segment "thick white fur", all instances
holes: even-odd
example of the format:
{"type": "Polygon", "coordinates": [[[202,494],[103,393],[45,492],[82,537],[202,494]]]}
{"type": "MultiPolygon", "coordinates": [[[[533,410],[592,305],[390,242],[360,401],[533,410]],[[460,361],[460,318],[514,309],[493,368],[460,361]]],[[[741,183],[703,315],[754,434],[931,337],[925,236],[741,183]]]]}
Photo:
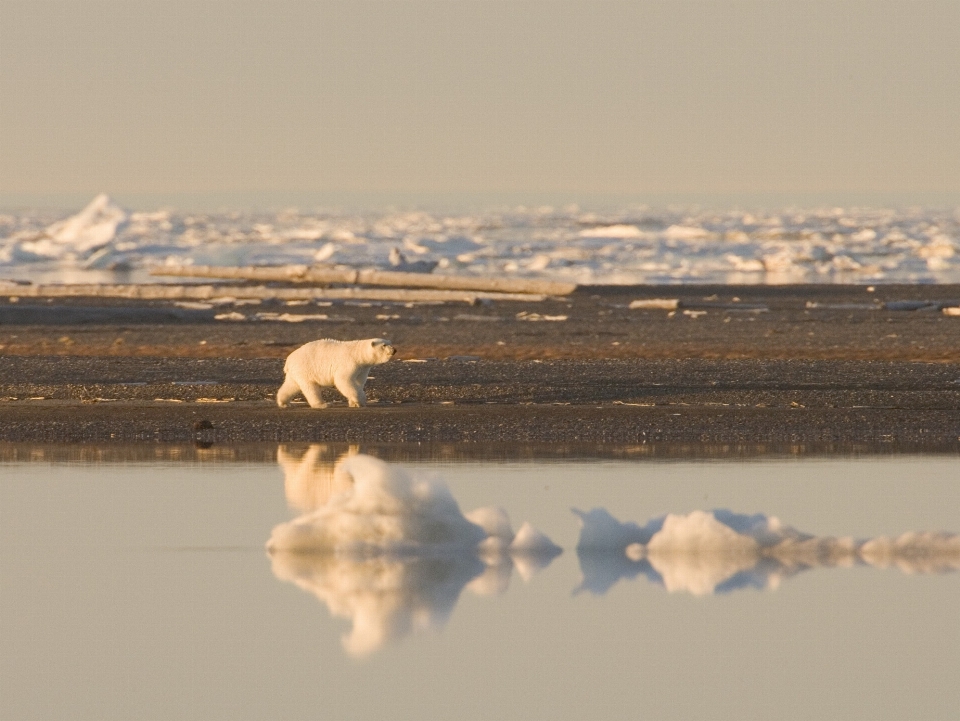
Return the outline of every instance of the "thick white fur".
{"type": "Polygon", "coordinates": [[[321,387],[336,387],[346,398],[350,407],[366,406],[366,398],[363,390],[370,368],[374,365],[385,363],[393,357],[395,349],[388,340],[376,338],[363,340],[343,341],[324,339],[310,342],[293,351],[288,357],[284,367],[285,379],[277,394],[277,404],[284,408],[298,393],[302,393],[312,408],[325,408],[321,393],[321,387]]]}

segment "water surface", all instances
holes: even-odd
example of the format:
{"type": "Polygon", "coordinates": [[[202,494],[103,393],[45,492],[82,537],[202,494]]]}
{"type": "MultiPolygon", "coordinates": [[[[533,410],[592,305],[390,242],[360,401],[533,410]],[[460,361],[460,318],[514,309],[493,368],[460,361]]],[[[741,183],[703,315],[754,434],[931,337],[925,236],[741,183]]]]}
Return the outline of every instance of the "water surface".
{"type": "Polygon", "coordinates": [[[498,556],[424,549],[398,553],[268,555],[264,545],[278,526],[330,504],[347,447],[283,446],[265,462],[236,460],[222,450],[201,461],[103,462],[46,460],[5,462],[0,469],[0,717],[22,719],[218,719],[381,718],[546,719],[621,718],[948,719],[960,717],[960,621],[956,612],[960,589],[955,552],[798,556],[746,567],[743,552],[660,554],[635,547],[593,554],[577,551],[582,526],[570,509],[603,509],[622,522],[644,527],[651,519],[722,509],[778,520],[814,538],[895,539],[905,532],[960,531],[960,488],[955,457],[891,456],[882,458],[758,459],[744,461],[568,460],[408,460],[402,464],[414,479],[443,479],[462,511],[493,505],[505,509],[515,532],[526,520],[564,550],[558,557],[505,551],[498,556]]]}

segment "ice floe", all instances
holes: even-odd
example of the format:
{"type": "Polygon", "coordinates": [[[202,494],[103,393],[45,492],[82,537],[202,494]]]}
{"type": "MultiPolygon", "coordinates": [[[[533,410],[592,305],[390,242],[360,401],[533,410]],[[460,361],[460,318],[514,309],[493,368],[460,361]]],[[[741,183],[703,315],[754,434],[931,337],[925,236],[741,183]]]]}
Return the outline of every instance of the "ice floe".
{"type": "Polygon", "coordinates": [[[147,280],[150,267],[165,264],[253,265],[260,264],[329,264],[482,275],[504,274],[590,283],[787,283],[960,282],[960,214],[956,210],[841,208],[756,212],[679,209],[658,210],[637,206],[591,213],[576,209],[520,208],[458,214],[396,211],[358,213],[286,210],[272,213],[144,211],[124,210],[103,194],[81,210],[54,217],[48,212],[6,213],[0,217],[0,271],[4,276],[55,281],[95,280],[115,272],[127,273],[135,283],[147,280]]]}
{"type": "MultiPolygon", "coordinates": [[[[347,653],[361,658],[411,634],[443,628],[464,590],[484,597],[506,592],[515,574],[527,582],[550,563],[562,550],[527,522],[515,531],[506,509],[489,505],[463,514],[448,488],[436,478],[421,478],[397,466],[358,452],[360,448],[318,444],[280,445],[276,458],[284,476],[284,492],[290,508],[302,515],[275,528],[267,545],[274,575],[317,597],[334,616],[351,622],[342,640],[347,653]]],[[[889,567],[910,574],[941,573],[960,570],[960,535],[941,532],[909,532],[893,537],[868,538],[816,536],[791,527],[773,516],[717,510],[667,514],[641,524],[621,521],[602,507],[587,511],[573,510],[581,525],[577,554],[583,579],[577,590],[602,595],[620,581],[641,576],[670,592],[706,596],[744,589],[773,590],[793,575],[816,568],[889,567]]]]}
{"type": "Polygon", "coordinates": [[[11,256],[22,261],[39,260],[76,260],[85,258],[112,242],[127,223],[129,217],[127,212],[112,202],[108,195],[102,194],[94,198],[86,207],[76,214],[51,224],[41,231],[22,238],[14,245],[15,251],[11,256]]]}
{"type": "Polygon", "coordinates": [[[428,550],[451,551],[475,550],[488,534],[479,526],[465,518],[446,486],[429,480],[415,480],[400,467],[391,466],[373,457],[359,454],[343,461],[339,471],[352,479],[342,493],[332,494],[326,503],[313,511],[275,528],[267,545],[268,550],[304,552],[323,551],[343,551],[356,553],[385,552],[401,553],[428,550]]]}
{"type": "Polygon", "coordinates": [[[446,485],[437,480],[414,478],[403,468],[364,454],[352,453],[332,459],[326,456],[324,445],[310,446],[303,456],[295,457],[282,445],[278,451],[278,461],[285,472],[287,497],[295,508],[308,511],[303,515],[275,528],[267,545],[269,551],[379,553],[402,553],[504,549],[526,552],[554,552],[560,549],[527,523],[514,535],[505,511],[498,508],[480,508],[464,516],[446,485]]]}
{"type": "Polygon", "coordinates": [[[643,232],[634,225],[618,224],[619,225],[604,226],[586,229],[579,232],[578,236],[582,238],[638,238],[643,237],[643,232]]]}
{"type": "Polygon", "coordinates": [[[275,576],[317,596],[334,616],[349,619],[353,628],[342,638],[345,651],[362,657],[411,632],[442,627],[465,587],[481,596],[505,592],[514,569],[527,581],[562,551],[550,539],[525,522],[515,534],[505,509],[487,506],[464,515],[447,487],[439,480],[415,478],[402,468],[360,453],[356,447],[339,454],[322,444],[313,444],[305,449],[281,445],[277,460],[284,472],[284,489],[289,506],[305,514],[274,529],[267,546],[275,576]]]}
{"type": "Polygon", "coordinates": [[[630,522],[620,522],[604,508],[587,511],[574,510],[582,525],[577,549],[583,578],[580,589],[602,594],[618,581],[642,575],[671,592],[685,592],[695,595],[722,593],[743,588],[776,589],[783,579],[802,571],[820,567],[845,567],[867,565],[882,568],[893,567],[907,573],[934,573],[960,570],[960,534],[909,532],[895,538],[880,537],[866,540],[814,536],[799,531],[770,516],[737,514],[726,510],[694,511],[688,514],[671,514],[651,520],[643,526],[630,522]]]}

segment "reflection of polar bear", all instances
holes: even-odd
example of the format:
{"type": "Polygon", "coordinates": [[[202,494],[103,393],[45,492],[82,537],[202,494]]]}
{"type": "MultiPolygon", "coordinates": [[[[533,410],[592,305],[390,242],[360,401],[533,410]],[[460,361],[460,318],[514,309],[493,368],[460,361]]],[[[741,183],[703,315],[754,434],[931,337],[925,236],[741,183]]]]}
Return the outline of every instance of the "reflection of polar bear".
{"type": "Polygon", "coordinates": [[[300,446],[281,444],[277,451],[277,460],[284,473],[285,494],[290,507],[301,512],[307,512],[315,510],[326,504],[333,495],[351,489],[353,484],[352,476],[343,469],[344,462],[359,452],[359,446],[353,445],[346,449],[325,444],[311,444],[305,450],[300,446]]]}
{"type": "Polygon", "coordinates": [[[396,351],[390,341],[378,338],[352,341],[341,341],[326,339],[310,342],[297,349],[288,356],[284,368],[286,377],[277,394],[277,402],[280,407],[286,407],[292,398],[301,392],[313,409],[326,407],[321,395],[321,387],[336,387],[347,399],[350,407],[366,406],[366,398],[363,390],[370,368],[374,365],[385,363],[391,359],[396,351]]]}

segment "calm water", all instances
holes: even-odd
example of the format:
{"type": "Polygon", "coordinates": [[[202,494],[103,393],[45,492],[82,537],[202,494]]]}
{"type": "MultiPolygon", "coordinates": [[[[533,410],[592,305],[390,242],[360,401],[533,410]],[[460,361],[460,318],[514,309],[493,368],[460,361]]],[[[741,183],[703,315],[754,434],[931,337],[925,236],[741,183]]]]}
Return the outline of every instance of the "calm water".
{"type": "MultiPolygon", "coordinates": [[[[339,448],[282,447],[272,461],[50,462],[51,454],[0,463],[0,719],[578,719],[584,718],[717,719],[960,719],[960,555],[954,536],[919,536],[893,543],[903,532],[960,531],[960,459],[949,457],[897,456],[881,458],[720,461],[595,460],[406,462],[377,476],[397,499],[409,481],[421,501],[441,477],[464,513],[481,506],[502,506],[516,531],[526,520],[564,550],[560,555],[508,549],[482,554],[418,546],[396,553],[267,553],[264,545],[293,519],[308,514],[315,538],[320,525],[369,544],[398,529],[404,541],[423,531],[400,511],[400,525],[388,528],[343,500],[372,480],[339,448]],[[577,551],[582,525],[570,509],[603,509],[626,527],[664,532],[626,546],[577,551]],[[786,527],[803,532],[793,550],[753,543],[786,527]],[[756,515],[750,531],[729,516],[692,513],[716,509],[756,515]],[[670,527],[690,544],[663,550],[670,527]]],[[[440,502],[422,517],[439,518],[450,510],[440,502]]]]}

